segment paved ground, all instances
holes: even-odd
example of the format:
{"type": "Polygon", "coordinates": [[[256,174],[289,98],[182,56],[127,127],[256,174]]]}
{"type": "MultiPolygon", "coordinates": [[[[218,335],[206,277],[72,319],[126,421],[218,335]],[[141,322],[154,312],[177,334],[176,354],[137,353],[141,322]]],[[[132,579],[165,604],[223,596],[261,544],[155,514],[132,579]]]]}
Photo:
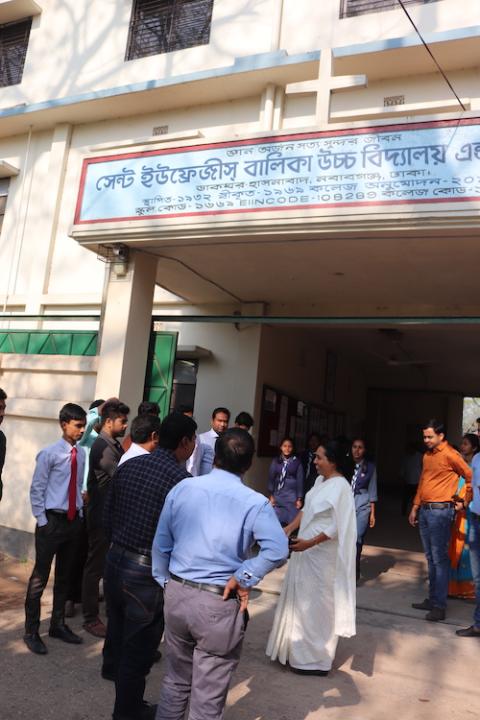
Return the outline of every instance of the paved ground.
{"type": "MultiPolygon", "coordinates": [[[[396,720],[472,720],[480,716],[480,682],[479,678],[480,640],[456,638],[454,631],[457,627],[469,624],[473,605],[459,601],[451,601],[447,621],[440,624],[425,623],[422,614],[410,609],[410,601],[424,598],[424,561],[420,553],[369,547],[363,568],[365,580],[358,590],[358,635],[340,643],[334,669],[328,678],[300,677],[267,659],[264,652],[283,571],[271,574],[251,600],[252,617],[242,658],[229,695],[226,720],[378,720],[390,716],[396,720]]],[[[30,566],[4,558],[0,563],[0,623],[1,643],[0,666],[0,720],[31,718],[35,720],[109,720],[113,701],[113,686],[99,677],[101,643],[83,633],[79,616],[71,621],[71,627],[84,635],[83,646],[73,647],[46,637],[50,653],[44,658],[28,653],[21,639],[22,634],[24,589],[30,566]]],[[[162,662],[154,668],[148,682],[147,699],[155,701],[162,675],[162,662]]],[[[47,594],[44,604],[44,617],[49,610],[50,598],[47,594]]],[[[41,632],[48,629],[44,621],[41,632]]]]}

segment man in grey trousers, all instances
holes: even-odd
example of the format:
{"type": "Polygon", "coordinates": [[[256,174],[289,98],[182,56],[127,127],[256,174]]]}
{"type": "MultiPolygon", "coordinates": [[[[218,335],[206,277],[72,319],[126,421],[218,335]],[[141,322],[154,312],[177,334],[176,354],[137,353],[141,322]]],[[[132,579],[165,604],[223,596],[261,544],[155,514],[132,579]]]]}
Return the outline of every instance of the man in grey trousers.
{"type": "Polygon", "coordinates": [[[156,716],[157,720],[183,720],[187,705],[190,700],[189,720],[218,720],[222,718],[230,680],[239,661],[243,639],[248,619],[247,605],[250,589],[269,572],[284,562],[288,555],[288,541],[267,498],[245,486],[241,478],[251,465],[254,452],[254,441],[245,430],[234,428],[223,433],[215,443],[215,468],[207,475],[183,480],[169,492],[160,517],[152,548],[152,574],[164,590],[165,638],[167,651],[166,669],[156,716]],[[258,555],[250,558],[250,548],[255,541],[260,547],[258,555]]]}

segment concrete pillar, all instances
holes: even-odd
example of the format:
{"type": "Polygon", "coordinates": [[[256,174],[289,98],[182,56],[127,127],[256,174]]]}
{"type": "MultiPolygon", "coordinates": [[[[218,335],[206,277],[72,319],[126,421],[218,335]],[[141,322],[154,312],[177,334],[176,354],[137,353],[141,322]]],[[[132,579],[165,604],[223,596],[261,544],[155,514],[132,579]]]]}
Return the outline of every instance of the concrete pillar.
{"type": "Polygon", "coordinates": [[[125,276],[117,276],[111,266],[107,287],[100,345],[99,362],[95,398],[116,396],[130,406],[132,418],[136,413],[136,409],[143,396],[149,339],[151,328],[151,319],[157,264],[156,257],[143,252],[131,251],[128,270],[125,276]]]}

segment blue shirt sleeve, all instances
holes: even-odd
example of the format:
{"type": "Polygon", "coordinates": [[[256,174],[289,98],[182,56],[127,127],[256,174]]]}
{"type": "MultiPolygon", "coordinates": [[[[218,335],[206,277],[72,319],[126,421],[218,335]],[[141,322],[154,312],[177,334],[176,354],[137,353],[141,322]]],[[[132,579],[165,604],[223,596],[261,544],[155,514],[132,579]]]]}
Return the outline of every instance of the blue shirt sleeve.
{"type": "Polygon", "coordinates": [[[171,530],[171,523],[173,499],[173,495],[171,491],[167,496],[160,516],[153,542],[152,549],[152,575],[158,584],[164,587],[169,578],[169,569],[170,557],[173,547],[173,536],[171,530]]]}
{"type": "Polygon", "coordinates": [[[257,506],[253,511],[257,513],[253,523],[253,535],[260,548],[258,555],[244,561],[234,574],[240,585],[247,588],[255,585],[270,571],[284,563],[288,556],[288,539],[277,518],[272,506],[266,501],[259,511],[257,506]]]}
{"type": "Polygon", "coordinates": [[[201,476],[209,473],[212,469],[214,461],[214,451],[212,447],[208,445],[202,443],[200,446],[200,452],[201,454],[199,468],[199,475],[201,476]]]}
{"type": "Polygon", "coordinates": [[[371,504],[378,501],[377,486],[377,472],[376,467],[373,471],[368,487],[369,500],[371,504]]]}
{"type": "Polygon", "coordinates": [[[86,425],[85,430],[78,444],[83,447],[89,447],[89,439],[91,434],[94,427],[100,420],[100,416],[98,412],[98,408],[94,408],[89,410],[87,414],[87,421],[86,425]]]}
{"type": "Polygon", "coordinates": [[[43,526],[47,524],[47,519],[45,509],[45,499],[50,470],[50,458],[49,453],[45,450],[41,450],[37,456],[30,492],[30,496],[32,511],[39,527],[43,526]]]}

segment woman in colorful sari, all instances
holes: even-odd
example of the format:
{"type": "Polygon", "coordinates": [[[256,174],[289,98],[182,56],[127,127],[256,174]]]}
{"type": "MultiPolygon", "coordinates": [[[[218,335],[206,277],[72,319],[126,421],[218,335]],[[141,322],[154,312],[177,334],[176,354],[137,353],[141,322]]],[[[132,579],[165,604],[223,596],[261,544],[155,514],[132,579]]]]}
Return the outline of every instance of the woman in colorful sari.
{"type": "MultiPolygon", "coordinates": [[[[475,599],[475,590],[470,563],[469,549],[466,543],[470,521],[470,513],[469,508],[456,512],[451,535],[449,551],[450,563],[450,572],[448,596],[466,599],[475,599]]],[[[466,462],[471,465],[473,457],[480,449],[479,437],[472,433],[468,433],[462,437],[460,451],[466,462]]],[[[465,495],[465,479],[460,477],[456,495],[463,499],[465,495]]]]}
{"type": "Polygon", "coordinates": [[[301,459],[294,454],[294,443],[289,437],[283,439],[280,448],[280,455],[272,461],[269,471],[268,489],[271,503],[275,510],[280,523],[284,526],[293,520],[302,506],[304,494],[304,473],[301,459]]]}
{"type": "Polygon", "coordinates": [[[339,637],[352,637],[355,633],[356,587],[355,578],[356,540],[356,520],[353,496],[349,485],[342,473],[343,452],[338,442],[331,442],[318,447],[314,461],[319,475],[313,487],[306,495],[304,508],[284,530],[289,535],[299,527],[299,536],[290,542],[292,554],[284,581],[266,651],[270,658],[290,667],[296,673],[310,675],[327,675],[332,666],[339,637]]]}

